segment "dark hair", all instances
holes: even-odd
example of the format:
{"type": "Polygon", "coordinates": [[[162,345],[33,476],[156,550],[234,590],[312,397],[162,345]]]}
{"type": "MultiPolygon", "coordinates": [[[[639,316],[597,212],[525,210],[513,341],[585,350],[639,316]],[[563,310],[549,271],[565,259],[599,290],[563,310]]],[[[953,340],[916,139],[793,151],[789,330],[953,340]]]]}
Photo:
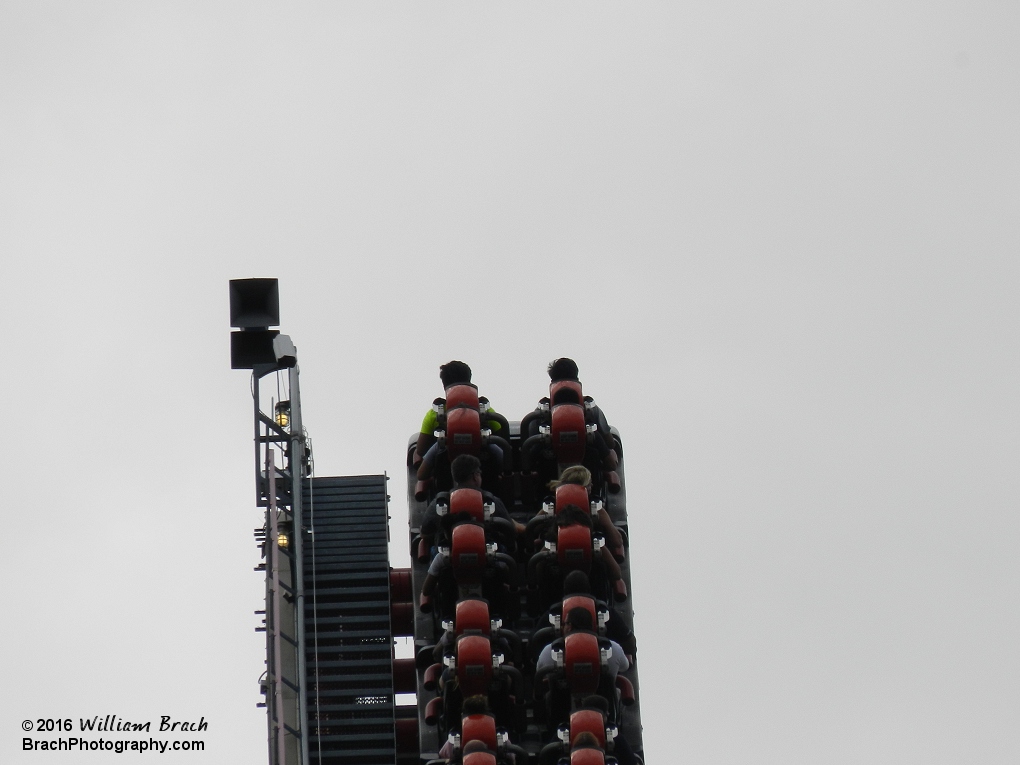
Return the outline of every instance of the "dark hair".
{"type": "Polygon", "coordinates": [[[564,597],[576,594],[583,594],[590,595],[591,590],[589,578],[585,572],[580,570],[573,570],[564,577],[563,584],[563,589],[564,597]]]}
{"type": "Polygon", "coordinates": [[[454,482],[459,485],[471,478],[475,473],[481,469],[481,462],[477,457],[467,454],[463,454],[455,458],[451,463],[451,472],[454,482]]]}
{"type": "Polygon", "coordinates": [[[470,367],[465,362],[454,360],[440,366],[440,378],[444,388],[460,383],[470,383],[472,374],[470,367]]]}
{"type": "Polygon", "coordinates": [[[576,363],[570,358],[563,357],[556,359],[549,364],[548,369],[548,373],[551,381],[566,380],[578,380],[578,368],[576,363]]]}
{"type": "Polygon", "coordinates": [[[608,700],[601,696],[596,694],[593,694],[582,699],[581,704],[582,708],[596,709],[602,712],[605,717],[609,712],[609,705],[608,700]]]}
{"type": "Polygon", "coordinates": [[[482,525],[475,522],[473,517],[468,511],[463,511],[456,513],[449,512],[445,515],[440,517],[438,527],[443,537],[452,543],[452,536],[454,528],[462,524],[469,523],[480,526],[482,525]]]}
{"type": "Polygon", "coordinates": [[[462,705],[462,715],[465,716],[475,714],[488,714],[490,710],[487,697],[483,693],[465,698],[462,705]]]}
{"type": "Polygon", "coordinates": [[[582,731],[576,736],[571,744],[572,748],[596,748],[601,749],[597,736],[593,733],[589,731],[582,731]]]}
{"type": "Polygon", "coordinates": [[[476,739],[472,739],[464,744],[461,753],[465,755],[480,752],[491,753],[486,744],[480,740],[476,739]]]}
{"type": "Polygon", "coordinates": [[[567,624],[576,629],[580,629],[589,631],[593,630],[594,626],[591,614],[588,610],[582,607],[575,607],[568,612],[567,617],[567,624]]]}
{"type": "Polygon", "coordinates": [[[562,508],[556,516],[556,523],[557,527],[564,527],[572,525],[583,525],[590,529],[593,527],[591,516],[585,511],[573,504],[568,504],[562,508]]]}

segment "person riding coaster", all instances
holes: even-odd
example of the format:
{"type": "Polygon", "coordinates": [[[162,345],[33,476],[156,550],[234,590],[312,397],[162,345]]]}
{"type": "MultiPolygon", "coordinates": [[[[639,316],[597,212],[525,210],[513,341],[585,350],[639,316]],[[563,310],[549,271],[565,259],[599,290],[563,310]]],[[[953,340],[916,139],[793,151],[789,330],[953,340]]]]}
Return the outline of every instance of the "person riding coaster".
{"type": "Polygon", "coordinates": [[[509,425],[505,418],[493,410],[487,399],[478,395],[477,387],[470,383],[471,369],[464,362],[452,361],[440,368],[440,376],[446,392],[446,398],[437,398],[423,420],[420,432],[409,464],[417,467],[416,499],[426,500],[431,492],[448,488],[450,484],[450,463],[460,454],[471,454],[481,459],[485,469],[485,484],[500,490],[504,472],[512,467],[512,452],[509,444],[501,434],[509,436],[509,425]]]}
{"type": "Polygon", "coordinates": [[[549,480],[551,472],[558,474],[564,467],[583,464],[599,476],[599,482],[605,481],[612,493],[620,490],[619,477],[616,473],[622,450],[602,412],[590,397],[583,396],[580,382],[577,377],[577,365],[570,358],[555,359],[549,366],[550,384],[550,396],[541,400],[538,407],[522,419],[520,429],[523,442],[520,449],[522,470],[526,473],[535,473],[540,483],[549,480]]]}
{"type": "Polygon", "coordinates": [[[621,613],[605,602],[592,596],[589,578],[583,571],[575,570],[565,576],[563,582],[563,599],[554,603],[535,621],[536,625],[528,639],[528,651],[531,662],[535,662],[543,648],[555,639],[564,635],[563,627],[566,623],[569,610],[582,605],[592,613],[598,634],[609,638],[620,644],[629,660],[633,665],[637,651],[636,637],[631,626],[621,613]]]}
{"type": "Polygon", "coordinates": [[[517,563],[513,557],[505,553],[498,552],[496,543],[487,543],[484,527],[479,523],[465,522],[453,528],[450,547],[440,547],[423,582],[419,604],[422,613],[433,612],[433,595],[438,593],[439,611],[444,618],[452,618],[457,602],[464,597],[481,596],[487,599],[499,613],[511,620],[517,617],[519,609],[519,597],[517,593],[517,563]]]}
{"type": "Polygon", "coordinates": [[[412,569],[422,611],[436,614],[430,619],[413,619],[419,673],[426,670],[425,688],[440,691],[431,701],[419,694],[425,715],[419,751],[426,760],[445,741],[438,756],[455,765],[551,765],[543,745],[566,730],[568,743],[557,752],[557,765],[639,765],[616,750],[610,733],[624,732],[640,745],[640,712],[636,706],[624,719],[624,705],[634,702],[633,687],[619,669],[613,681],[609,659],[633,663],[634,645],[628,608],[611,609],[617,585],[617,602],[627,597],[620,567],[626,556],[626,495],[613,496],[609,477],[623,455],[620,441],[576,378],[555,380],[552,367],[571,360],[559,359],[551,365],[549,399],[543,401],[548,418],[547,449],[552,457],[533,447],[522,459],[534,474],[511,474],[521,446],[542,425],[533,417],[512,433],[515,453],[485,447],[483,430],[510,440],[510,425],[503,423],[468,378],[444,382],[445,398],[437,400],[407,452],[410,502],[412,569]],[[570,626],[570,611],[586,610],[590,627],[570,626]],[[520,621],[522,601],[515,587],[528,583],[527,620],[520,621]],[[605,714],[593,711],[582,700],[592,693],[607,709],[605,714]],[[458,477],[457,462],[470,457],[477,467],[458,477]],[[535,668],[549,647],[555,668],[535,668]],[[471,693],[482,699],[484,710],[469,710],[471,693]],[[498,728],[492,709],[497,709],[503,731],[494,745],[492,734],[498,728]],[[414,482],[420,475],[431,482],[423,493],[414,482]],[[584,587],[566,584],[578,576],[586,578],[584,587]],[[528,750],[503,747],[512,738],[528,750]],[[488,674],[487,689],[477,684],[488,674]],[[594,732],[594,742],[579,735],[594,732]]]}
{"type": "Polygon", "coordinates": [[[602,536],[593,532],[592,518],[589,513],[574,505],[566,505],[558,515],[547,517],[543,529],[531,528],[541,533],[544,547],[533,554],[528,562],[529,610],[537,614],[562,595],[563,578],[571,571],[580,570],[592,577],[593,594],[608,602],[611,598],[621,602],[627,599],[627,590],[619,565],[605,544],[602,536]]]}
{"type": "Polygon", "coordinates": [[[435,552],[434,541],[448,546],[452,529],[461,522],[472,521],[482,523],[486,530],[487,539],[498,543],[498,550],[511,553],[516,549],[516,538],[526,527],[513,521],[502,500],[491,493],[482,489],[482,468],[479,459],[471,455],[459,455],[451,465],[453,484],[451,492],[440,492],[426,509],[422,519],[419,538],[412,542],[412,555],[422,563],[428,563],[435,552]]]}
{"type": "Polygon", "coordinates": [[[564,628],[565,635],[543,648],[535,667],[534,688],[536,695],[544,694],[549,722],[555,725],[568,720],[570,712],[578,708],[582,697],[597,693],[609,702],[612,710],[611,721],[618,720],[618,708],[623,696],[616,690],[619,673],[629,669],[630,663],[619,644],[592,632],[594,625],[589,611],[581,606],[569,610],[564,628]]]}
{"type": "Polygon", "coordinates": [[[592,475],[588,469],[580,465],[566,467],[560,475],[559,480],[550,482],[548,486],[554,493],[552,497],[546,499],[539,514],[529,521],[528,528],[540,524],[544,517],[557,514],[566,506],[572,504],[582,508],[589,508],[596,529],[604,535],[608,547],[617,561],[622,563],[625,559],[625,540],[622,532],[612,521],[602,501],[590,498],[592,475]]]}
{"type": "Polygon", "coordinates": [[[440,664],[444,657],[452,648],[459,637],[465,634],[478,634],[488,637],[493,644],[494,650],[504,655],[504,661],[509,666],[522,666],[523,652],[521,638],[514,630],[504,628],[502,619],[490,613],[488,602],[482,598],[464,598],[456,603],[454,619],[442,621],[443,633],[435,646],[423,648],[419,653],[418,662],[420,666],[429,659],[440,664]]]}
{"type": "Polygon", "coordinates": [[[609,707],[608,702],[602,696],[592,695],[582,699],[580,709],[571,712],[568,724],[560,726],[556,731],[556,740],[544,746],[538,755],[538,765],[556,765],[562,758],[569,757],[572,750],[578,747],[598,747],[608,755],[612,755],[620,765],[641,765],[641,760],[636,756],[627,740],[620,731],[618,726],[607,722],[609,707]]]}
{"type": "Polygon", "coordinates": [[[486,635],[464,634],[457,638],[453,650],[445,655],[442,664],[430,667],[425,676],[424,688],[437,691],[439,696],[427,704],[426,721],[428,725],[441,725],[441,731],[452,727],[454,721],[460,721],[464,699],[470,696],[485,695],[499,725],[518,730],[525,724],[524,716],[523,677],[519,669],[505,664],[503,654],[497,650],[486,635]]]}

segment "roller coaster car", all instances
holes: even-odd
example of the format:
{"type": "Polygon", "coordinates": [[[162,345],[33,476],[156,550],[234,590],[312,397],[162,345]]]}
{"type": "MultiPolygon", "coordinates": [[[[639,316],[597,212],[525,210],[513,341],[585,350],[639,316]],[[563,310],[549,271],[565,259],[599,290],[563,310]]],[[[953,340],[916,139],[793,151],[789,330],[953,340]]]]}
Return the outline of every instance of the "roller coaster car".
{"type": "Polygon", "coordinates": [[[460,516],[483,524],[489,537],[506,547],[512,553],[516,545],[516,530],[513,523],[510,519],[494,515],[495,503],[486,501],[482,491],[474,488],[458,488],[450,492],[448,502],[445,506],[437,502],[437,512],[441,516],[447,514],[453,518],[460,516]]]}
{"type": "Polygon", "coordinates": [[[437,413],[436,443],[430,448],[418,470],[417,500],[424,501],[437,492],[447,490],[452,486],[450,463],[458,456],[465,454],[476,456],[482,461],[483,474],[483,487],[498,493],[503,491],[504,472],[512,468],[512,450],[509,443],[501,436],[494,435],[491,428],[484,425],[497,425],[502,432],[509,433],[509,425],[503,416],[488,410],[488,400],[478,397],[476,387],[470,384],[458,384],[447,388],[447,399],[437,399],[432,406],[437,413]]]}
{"type": "Polygon", "coordinates": [[[540,613],[561,596],[563,577],[569,572],[579,570],[589,575],[593,594],[609,603],[612,593],[620,600],[620,592],[615,592],[609,578],[601,550],[605,540],[586,526],[577,524],[556,528],[556,542],[546,542],[545,548],[535,553],[528,562],[528,582],[532,600],[529,604],[529,609],[540,613]]]}
{"type": "MultiPolygon", "coordinates": [[[[517,668],[504,665],[503,653],[495,653],[489,638],[481,635],[465,634],[458,638],[453,652],[444,658],[444,666],[440,678],[433,686],[441,696],[428,703],[425,720],[427,724],[452,727],[452,722],[461,719],[461,708],[465,697],[484,695],[498,722],[505,727],[520,729],[524,723],[523,677],[517,668]]],[[[435,677],[437,664],[426,672],[426,689],[435,677]]]]}
{"type": "Polygon", "coordinates": [[[476,749],[481,745],[496,757],[498,763],[509,762],[508,756],[512,755],[517,763],[524,765],[530,760],[526,750],[511,743],[507,731],[501,728],[497,728],[494,716],[490,714],[477,713],[475,714],[465,714],[461,719],[459,732],[451,732],[448,739],[450,752],[449,763],[462,762],[473,753],[464,754],[464,749],[476,742],[471,748],[476,749]]]}
{"type": "Polygon", "coordinates": [[[545,745],[539,755],[539,765],[552,765],[570,756],[571,745],[581,733],[589,733],[597,740],[599,748],[608,754],[613,754],[618,730],[617,726],[607,724],[603,713],[600,709],[584,708],[571,713],[568,725],[560,726],[557,730],[557,740],[545,745]]]}
{"type": "Polygon", "coordinates": [[[445,432],[449,430],[450,414],[457,410],[472,410],[479,413],[481,421],[488,425],[495,425],[488,430],[499,430],[505,437],[509,432],[509,425],[505,418],[491,409],[487,398],[478,395],[477,387],[470,383],[458,383],[445,388],[446,397],[435,399],[432,408],[436,415],[436,432],[432,435],[438,439],[438,432],[445,432]]]}
{"type": "Polygon", "coordinates": [[[416,551],[411,571],[417,591],[436,598],[432,618],[416,614],[414,626],[419,685],[419,753],[423,760],[445,756],[447,765],[588,765],[592,763],[641,762],[641,717],[630,678],[637,684],[631,607],[625,600],[631,565],[624,553],[627,518],[627,494],[612,494],[610,462],[623,451],[616,436],[606,439],[605,419],[575,381],[559,381],[550,387],[550,397],[523,422],[491,427],[512,445],[514,452],[489,439],[485,432],[495,416],[473,386],[451,386],[441,406],[444,461],[459,447],[478,451],[483,463],[483,487],[501,499],[479,490],[476,478],[444,493],[419,492],[409,450],[408,491],[412,549],[416,551]],[[562,461],[583,464],[592,472],[591,486],[564,484],[549,492],[545,479],[559,478],[562,461]],[[502,449],[503,483],[486,485],[484,471],[491,470],[502,449]],[[563,593],[563,575],[574,571],[586,573],[571,577],[569,595],[563,593]],[[441,551],[426,572],[434,544],[441,551]],[[527,523],[527,534],[518,534],[519,523],[527,523]],[[418,536],[427,533],[425,550],[418,536]]]}
{"type": "Polygon", "coordinates": [[[550,519],[561,514],[566,507],[573,506],[586,511],[591,518],[593,528],[603,534],[614,558],[619,562],[625,561],[625,538],[622,531],[614,525],[601,500],[591,499],[588,487],[575,484],[562,484],[556,487],[554,495],[543,502],[541,509],[528,523],[524,539],[534,540],[549,523],[550,519]]]}
{"type": "Polygon", "coordinates": [[[521,447],[521,465],[523,472],[531,474],[537,490],[556,477],[568,465],[583,465],[591,471],[596,485],[606,484],[610,492],[620,491],[619,476],[615,473],[622,447],[609,433],[599,433],[599,427],[608,428],[591,398],[582,396],[580,382],[561,379],[550,384],[550,397],[541,400],[538,407],[521,421],[521,435],[525,439],[521,447]]]}
{"type": "Polygon", "coordinates": [[[611,710],[610,719],[614,722],[620,718],[621,706],[633,703],[633,690],[631,686],[629,695],[625,688],[630,684],[623,676],[613,675],[608,663],[613,651],[611,642],[591,632],[575,631],[551,643],[552,665],[538,667],[535,674],[534,687],[536,697],[543,693],[549,721],[554,724],[567,721],[571,711],[578,709],[582,698],[596,693],[606,699],[611,710]]]}
{"type": "MultiPolygon", "coordinates": [[[[440,547],[440,554],[443,558],[437,578],[439,606],[443,618],[453,618],[457,601],[466,597],[484,597],[495,607],[498,613],[508,618],[516,618],[519,608],[516,599],[517,564],[513,557],[497,551],[495,543],[487,543],[483,525],[467,521],[453,528],[450,548],[440,547]]],[[[422,611],[431,610],[431,604],[427,610],[423,600],[422,611]]]]}
{"type": "Polygon", "coordinates": [[[520,637],[512,630],[502,628],[502,620],[498,618],[490,618],[489,603],[481,598],[465,598],[456,603],[454,620],[444,620],[442,624],[444,631],[438,645],[427,647],[419,653],[418,666],[427,666],[426,659],[440,660],[447,648],[452,647],[460,636],[472,634],[488,637],[492,643],[495,651],[503,654],[505,662],[512,666],[520,666],[522,657],[522,645],[520,637]]]}
{"type": "Polygon", "coordinates": [[[561,513],[566,506],[573,505],[583,509],[587,509],[592,519],[593,527],[604,534],[614,557],[617,561],[621,562],[625,559],[624,540],[621,531],[613,525],[612,521],[600,500],[590,499],[588,488],[573,484],[565,484],[556,487],[553,502],[555,515],[561,513]]]}
{"type": "Polygon", "coordinates": [[[508,552],[513,553],[516,548],[516,530],[511,519],[494,515],[496,504],[492,501],[487,501],[486,497],[493,498],[476,488],[464,487],[447,492],[441,492],[436,495],[434,502],[435,519],[423,523],[422,534],[412,539],[412,555],[421,563],[428,563],[430,559],[429,541],[433,539],[441,546],[450,546],[451,531],[458,523],[471,522],[482,524],[487,541],[499,544],[508,552]]]}
{"type": "Polygon", "coordinates": [[[607,604],[588,595],[575,594],[564,598],[560,605],[559,613],[550,614],[550,624],[540,627],[533,632],[529,641],[528,650],[532,662],[537,661],[538,655],[544,647],[559,637],[564,636],[563,627],[567,621],[567,616],[573,608],[583,608],[591,614],[592,624],[596,626],[599,637],[606,637],[606,625],[609,620],[609,610],[607,604]]]}

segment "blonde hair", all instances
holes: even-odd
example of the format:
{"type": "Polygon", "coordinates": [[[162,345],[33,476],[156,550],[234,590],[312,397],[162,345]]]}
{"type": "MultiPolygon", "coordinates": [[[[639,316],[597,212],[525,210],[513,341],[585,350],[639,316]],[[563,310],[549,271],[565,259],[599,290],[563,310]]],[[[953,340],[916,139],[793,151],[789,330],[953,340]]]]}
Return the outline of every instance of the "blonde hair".
{"type": "Polygon", "coordinates": [[[566,484],[571,484],[589,487],[592,479],[591,472],[583,466],[578,465],[565,468],[561,474],[559,480],[551,481],[548,485],[549,490],[555,490],[558,486],[566,484]]]}

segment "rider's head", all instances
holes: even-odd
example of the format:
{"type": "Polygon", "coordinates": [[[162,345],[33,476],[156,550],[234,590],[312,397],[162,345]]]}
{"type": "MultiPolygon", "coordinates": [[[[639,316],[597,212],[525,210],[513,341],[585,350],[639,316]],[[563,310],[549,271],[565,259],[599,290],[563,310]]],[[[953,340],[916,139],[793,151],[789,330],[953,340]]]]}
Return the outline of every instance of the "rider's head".
{"type": "Polygon", "coordinates": [[[445,389],[455,384],[464,383],[470,383],[472,374],[470,367],[465,362],[454,360],[440,366],[440,378],[445,389]]]}
{"type": "Polygon", "coordinates": [[[548,373],[551,381],[555,382],[561,380],[578,380],[578,369],[577,365],[572,359],[564,357],[556,359],[549,364],[548,369],[548,373]]]}

